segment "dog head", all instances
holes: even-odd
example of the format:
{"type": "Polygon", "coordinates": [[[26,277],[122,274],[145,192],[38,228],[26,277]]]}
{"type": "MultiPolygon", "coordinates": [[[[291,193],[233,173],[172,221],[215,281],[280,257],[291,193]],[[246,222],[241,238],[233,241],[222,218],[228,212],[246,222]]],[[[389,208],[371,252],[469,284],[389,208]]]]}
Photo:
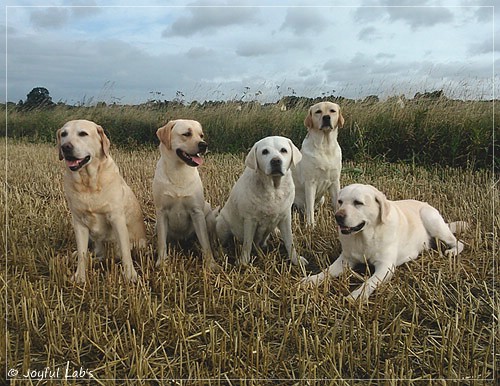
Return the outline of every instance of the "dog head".
{"type": "Polygon", "coordinates": [[[335,103],[329,102],[320,102],[310,107],[308,114],[304,120],[304,124],[308,130],[314,129],[319,130],[329,131],[338,128],[342,128],[344,124],[344,119],[341,113],[339,105],[335,103]]]}
{"type": "Polygon", "coordinates": [[[245,163],[246,166],[252,169],[261,171],[265,174],[271,176],[283,176],[292,165],[296,165],[301,159],[302,155],[299,150],[290,139],[279,136],[271,136],[262,139],[255,143],[246,158],[245,163]]]}
{"type": "Polygon", "coordinates": [[[389,203],[384,194],[371,185],[353,184],[345,187],[340,191],[338,199],[339,208],[335,216],[340,232],[344,235],[354,234],[387,221],[388,213],[390,209],[389,203]]]}
{"type": "Polygon", "coordinates": [[[110,141],[105,134],[103,128],[92,121],[84,120],[73,120],[68,122],[61,128],[57,132],[57,143],[60,160],[65,160],[66,164],[71,171],[77,171],[89,164],[95,158],[101,158],[109,156],[110,141]]]}
{"type": "Polygon", "coordinates": [[[204,139],[203,129],[200,123],[194,120],[189,120],[179,119],[170,121],[164,126],[157,130],[157,136],[166,149],[174,152],[181,161],[190,166],[195,167],[200,166],[203,162],[201,155],[206,153],[208,146],[204,139]]]}

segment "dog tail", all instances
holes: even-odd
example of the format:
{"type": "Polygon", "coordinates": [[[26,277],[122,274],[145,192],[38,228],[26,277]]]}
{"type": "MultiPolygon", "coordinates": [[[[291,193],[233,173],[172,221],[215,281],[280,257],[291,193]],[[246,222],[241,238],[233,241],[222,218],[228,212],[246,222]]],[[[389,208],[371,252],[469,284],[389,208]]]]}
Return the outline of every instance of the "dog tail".
{"type": "Polygon", "coordinates": [[[464,221],[455,221],[457,222],[452,222],[447,224],[450,229],[452,233],[462,233],[467,231],[470,227],[469,223],[468,223],[464,221]]]}

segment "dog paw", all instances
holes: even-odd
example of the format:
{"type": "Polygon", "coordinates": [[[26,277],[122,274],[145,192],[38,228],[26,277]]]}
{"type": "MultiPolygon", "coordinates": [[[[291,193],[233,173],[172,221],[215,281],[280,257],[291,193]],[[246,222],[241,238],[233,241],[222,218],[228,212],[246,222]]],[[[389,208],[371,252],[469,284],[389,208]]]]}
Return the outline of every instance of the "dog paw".
{"type": "Polygon", "coordinates": [[[456,246],[455,246],[444,251],[445,255],[449,257],[454,257],[461,253],[462,252],[464,248],[464,244],[462,242],[458,241],[457,242],[456,246]]]}
{"type": "Polygon", "coordinates": [[[204,265],[205,269],[213,273],[218,273],[223,271],[222,267],[213,259],[209,259],[204,261],[204,265]]]}
{"type": "Polygon", "coordinates": [[[126,281],[129,282],[135,283],[137,281],[138,275],[136,271],[132,266],[129,267],[124,267],[123,274],[126,281]]]}
{"type": "Polygon", "coordinates": [[[157,259],[155,265],[156,268],[160,268],[167,259],[167,254],[160,254],[157,259]]]}
{"type": "Polygon", "coordinates": [[[361,287],[353,291],[348,295],[346,297],[347,300],[352,303],[356,303],[360,301],[362,301],[367,302],[372,292],[368,287],[362,286],[361,287]]]}
{"type": "Polygon", "coordinates": [[[310,276],[301,279],[300,284],[301,287],[314,287],[320,285],[323,280],[321,274],[318,274],[310,276]]]}
{"type": "Polygon", "coordinates": [[[80,272],[77,270],[75,274],[71,277],[71,281],[77,284],[84,284],[86,280],[86,277],[85,272],[80,272]]]}
{"type": "Polygon", "coordinates": [[[360,296],[360,294],[356,292],[358,291],[354,291],[345,297],[348,302],[352,303],[356,303],[358,300],[360,296]]]}
{"type": "Polygon", "coordinates": [[[308,265],[308,260],[305,258],[301,256],[295,256],[291,258],[292,265],[293,264],[297,266],[304,266],[308,265]]]}
{"type": "Polygon", "coordinates": [[[252,259],[250,255],[241,255],[241,257],[236,261],[236,265],[238,266],[242,266],[244,267],[250,265],[252,259]]]}

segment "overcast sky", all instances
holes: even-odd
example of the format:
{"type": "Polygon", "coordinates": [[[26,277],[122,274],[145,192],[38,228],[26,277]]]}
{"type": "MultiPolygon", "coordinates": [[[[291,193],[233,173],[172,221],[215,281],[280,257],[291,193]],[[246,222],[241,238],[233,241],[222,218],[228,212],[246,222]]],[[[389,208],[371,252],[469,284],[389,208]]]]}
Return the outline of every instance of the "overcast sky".
{"type": "Polygon", "coordinates": [[[447,95],[459,98],[491,98],[499,95],[499,80],[494,67],[499,65],[500,39],[493,39],[500,28],[498,5],[494,10],[494,0],[409,1],[405,0],[276,1],[250,0],[143,1],[144,6],[132,6],[138,1],[32,0],[6,0],[0,30],[6,37],[0,38],[7,60],[6,76],[2,80],[8,101],[24,100],[33,87],[46,87],[54,101],[63,101],[70,104],[103,102],[135,104],[152,99],[171,100],[180,95],[187,102],[195,100],[233,99],[275,101],[284,95],[313,96],[332,94],[357,99],[373,94],[383,97],[400,94],[410,98],[417,92],[444,89],[447,95]]]}

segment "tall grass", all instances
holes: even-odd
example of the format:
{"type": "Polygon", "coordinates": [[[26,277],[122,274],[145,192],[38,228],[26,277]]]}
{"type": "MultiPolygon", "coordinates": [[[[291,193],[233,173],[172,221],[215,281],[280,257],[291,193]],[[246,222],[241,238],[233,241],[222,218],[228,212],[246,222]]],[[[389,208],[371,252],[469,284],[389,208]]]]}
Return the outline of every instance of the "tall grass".
{"type": "MultiPolygon", "coordinates": [[[[287,261],[278,240],[272,240],[271,249],[259,255],[254,265],[242,270],[232,265],[237,249],[218,250],[217,258],[225,270],[216,276],[203,271],[198,247],[170,246],[169,262],[160,269],[154,268],[154,210],[151,191],[154,166],[159,155],[157,149],[126,150],[112,147],[112,154],[143,207],[150,247],[134,260],[141,278],[135,286],[123,283],[118,264],[111,257],[102,263],[92,261],[87,285],[80,287],[68,281],[75,269],[75,242],[61,182],[63,169],[53,145],[10,141],[8,145],[7,202],[2,198],[1,212],[9,221],[1,226],[2,243],[7,245],[7,256],[2,254],[1,286],[7,302],[0,302],[0,330],[7,332],[0,353],[7,370],[19,371],[10,384],[87,384],[131,384],[248,385],[277,384],[355,384],[363,382],[395,384],[433,384],[451,379],[457,384],[493,384],[499,355],[494,349],[499,340],[496,332],[499,298],[493,282],[499,270],[492,253],[500,224],[491,202],[499,197],[490,171],[441,167],[422,168],[412,164],[373,162],[346,163],[341,183],[362,182],[377,185],[390,199],[413,198],[427,201],[438,208],[447,220],[465,220],[471,222],[471,230],[460,237],[467,246],[458,258],[449,259],[439,252],[426,252],[417,261],[398,267],[393,279],[374,294],[368,305],[352,305],[343,298],[359,282],[364,270],[351,272],[316,289],[304,290],[296,286],[303,273],[287,261]],[[36,381],[36,376],[24,377],[29,370],[71,370],[89,370],[81,378],[36,381]]],[[[340,252],[332,210],[326,205],[319,211],[317,228],[307,230],[299,216],[294,213],[293,228],[297,250],[311,262],[307,272],[325,268],[340,252]]],[[[207,199],[214,205],[222,205],[243,166],[242,155],[210,154],[201,170],[207,199]]],[[[1,144],[0,159],[5,160],[5,144],[1,144]]]]}
{"type": "MultiPolygon", "coordinates": [[[[356,102],[348,100],[339,100],[346,120],[345,127],[338,132],[345,159],[356,160],[375,158],[391,161],[410,161],[423,165],[435,164],[464,167],[489,168],[494,164],[498,166],[498,159],[493,159],[494,149],[498,147],[499,129],[497,116],[495,127],[493,102],[449,100],[445,98],[408,100],[402,108],[395,97],[383,102],[356,102]]],[[[14,107],[8,110],[7,133],[12,138],[27,138],[33,141],[54,142],[54,131],[70,119],[82,118],[92,120],[102,125],[114,143],[131,146],[157,144],[156,129],[172,118],[189,118],[199,120],[209,134],[209,144],[212,151],[226,153],[237,153],[248,150],[258,139],[268,135],[281,135],[291,138],[299,147],[305,135],[303,121],[309,107],[301,104],[282,112],[279,105],[261,105],[257,103],[239,104],[230,102],[221,104],[185,106],[178,104],[166,108],[150,106],[106,106],[71,108],[60,106],[47,110],[18,111],[14,107]]]]}

